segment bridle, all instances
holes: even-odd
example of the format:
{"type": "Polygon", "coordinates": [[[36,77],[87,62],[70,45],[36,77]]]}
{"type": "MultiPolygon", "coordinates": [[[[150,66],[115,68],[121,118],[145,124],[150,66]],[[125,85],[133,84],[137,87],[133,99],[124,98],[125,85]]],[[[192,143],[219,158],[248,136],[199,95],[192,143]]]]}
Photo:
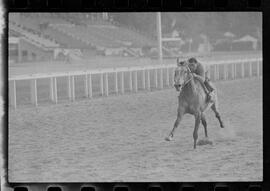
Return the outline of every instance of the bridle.
{"type": "Polygon", "coordinates": [[[195,76],[193,76],[191,71],[189,67],[188,66],[187,64],[186,66],[183,66],[187,68],[188,72],[188,74],[191,74],[191,77],[183,83],[184,84],[180,86],[180,90],[179,90],[181,93],[182,88],[186,86],[193,78],[195,76]]]}

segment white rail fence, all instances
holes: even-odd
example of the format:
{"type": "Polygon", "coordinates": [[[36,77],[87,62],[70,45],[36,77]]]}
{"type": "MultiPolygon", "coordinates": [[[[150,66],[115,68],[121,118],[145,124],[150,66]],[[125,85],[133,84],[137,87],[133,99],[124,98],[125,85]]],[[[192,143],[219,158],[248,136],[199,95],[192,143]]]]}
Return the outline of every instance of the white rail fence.
{"type": "MultiPolygon", "coordinates": [[[[49,100],[54,103],[58,103],[58,98],[59,88],[64,89],[60,87],[58,81],[61,78],[65,80],[65,92],[69,101],[75,101],[77,98],[75,89],[79,84],[75,82],[75,78],[79,77],[83,79],[83,88],[79,91],[83,91],[84,97],[87,98],[93,98],[93,89],[99,89],[99,96],[108,96],[111,94],[124,94],[128,92],[149,91],[153,89],[162,89],[168,87],[173,87],[173,81],[175,65],[159,65],[145,66],[127,67],[108,69],[93,70],[68,72],[44,74],[24,75],[9,78],[9,105],[16,109],[18,105],[18,91],[30,91],[30,103],[36,106],[39,106],[38,93],[38,80],[47,79],[49,90],[49,100]],[[31,88],[21,88],[17,87],[20,81],[25,81],[31,88]],[[93,82],[92,77],[99,78],[97,83],[97,79],[93,82]]],[[[206,68],[210,73],[210,77],[212,81],[223,80],[231,80],[239,78],[253,77],[257,76],[258,77],[262,75],[262,58],[258,59],[239,60],[212,62],[207,64],[206,68]]]]}

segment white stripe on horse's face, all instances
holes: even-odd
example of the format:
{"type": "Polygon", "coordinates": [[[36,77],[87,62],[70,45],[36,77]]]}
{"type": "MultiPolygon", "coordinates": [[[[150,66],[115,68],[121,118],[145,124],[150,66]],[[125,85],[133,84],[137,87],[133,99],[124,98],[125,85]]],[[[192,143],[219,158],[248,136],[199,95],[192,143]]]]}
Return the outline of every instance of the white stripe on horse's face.
{"type": "Polygon", "coordinates": [[[188,79],[188,70],[187,66],[179,66],[175,69],[174,82],[176,87],[181,87],[188,79]]]}

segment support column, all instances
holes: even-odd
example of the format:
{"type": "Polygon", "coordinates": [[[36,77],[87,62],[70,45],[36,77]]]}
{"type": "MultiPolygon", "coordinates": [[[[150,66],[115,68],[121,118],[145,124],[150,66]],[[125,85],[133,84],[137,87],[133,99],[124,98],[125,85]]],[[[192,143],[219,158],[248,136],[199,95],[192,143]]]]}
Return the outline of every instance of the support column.
{"type": "Polygon", "coordinates": [[[157,22],[156,20],[157,26],[157,30],[158,44],[159,60],[159,64],[162,64],[163,53],[162,50],[162,33],[161,18],[161,14],[159,11],[157,14],[157,22]]]}

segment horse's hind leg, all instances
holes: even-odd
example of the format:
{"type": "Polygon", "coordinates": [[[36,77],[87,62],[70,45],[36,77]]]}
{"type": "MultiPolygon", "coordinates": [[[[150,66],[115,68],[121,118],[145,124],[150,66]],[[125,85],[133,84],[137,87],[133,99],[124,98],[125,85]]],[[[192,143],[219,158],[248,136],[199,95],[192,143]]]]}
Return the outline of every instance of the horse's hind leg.
{"type": "Polygon", "coordinates": [[[207,130],[207,124],[205,115],[202,113],[201,114],[201,121],[204,128],[205,136],[206,137],[208,137],[207,130]]]}
{"type": "Polygon", "coordinates": [[[221,117],[218,111],[216,103],[214,103],[211,107],[211,108],[214,112],[216,117],[218,120],[220,124],[220,127],[223,128],[224,128],[224,125],[222,119],[221,121],[221,117]]]}
{"type": "Polygon", "coordinates": [[[179,124],[181,121],[184,114],[185,113],[181,110],[180,112],[178,109],[177,117],[176,122],[175,120],[174,126],[169,135],[169,136],[165,138],[165,140],[170,141],[172,140],[174,133],[176,129],[179,125],[179,124]]]}

